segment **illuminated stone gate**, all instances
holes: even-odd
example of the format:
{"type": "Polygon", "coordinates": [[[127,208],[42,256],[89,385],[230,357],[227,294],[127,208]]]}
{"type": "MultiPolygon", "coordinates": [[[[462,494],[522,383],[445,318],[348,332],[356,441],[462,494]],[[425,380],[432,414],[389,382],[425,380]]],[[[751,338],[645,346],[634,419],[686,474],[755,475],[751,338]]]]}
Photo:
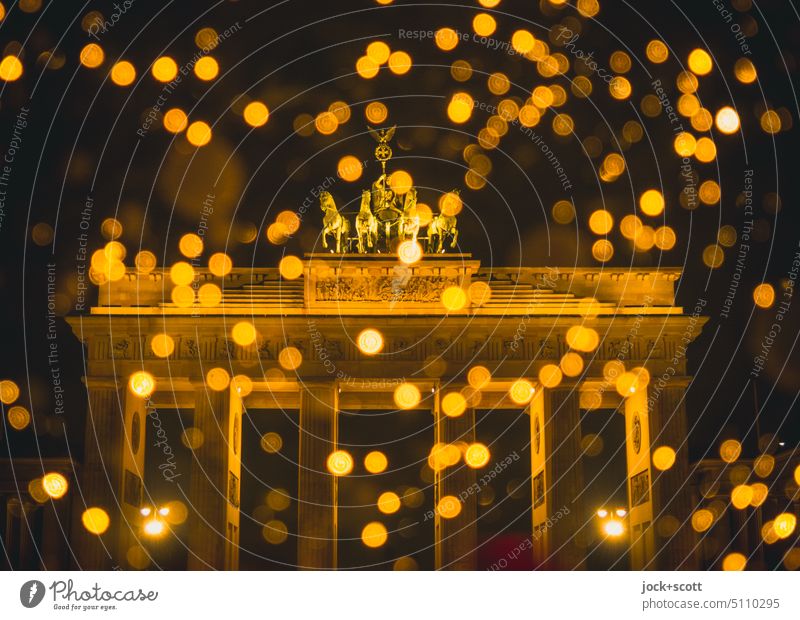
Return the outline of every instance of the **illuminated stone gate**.
{"type": "MultiPolygon", "coordinates": [[[[73,536],[80,566],[89,570],[124,566],[125,552],[137,538],[143,496],[145,427],[148,407],[190,409],[206,440],[194,452],[188,503],[189,569],[238,568],[242,414],[247,409],[299,410],[298,563],[301,568],[337,567],[337,478],[326,470],[327,457],[337,448],[337,411],[394,409],[393,378],[416,384],[434,418],[431,442],[474,441],[475,409],[455,418],[443,414],[440,403],[447,393],[467,387],[467,370],[479,364],[491,370],[491,381],[481,388],[481,409],[527,409],[531,420],[532,552],[537,565],[558,569],[582,568],[586,551],[577,534],[582,526],[581,411],[609,407],[624,415],[626,427],[631,568],[692,568],[687,422],[684,395],[687,384],[685,349],[705,321],[674,306],[674,284],[680,275],[679,269],[539,268],[485,268],[465,254],[427,256],[409,267],[388,256],[311,254],[306,257],[301,278],[283,280],[276,269],[235,269],[223,278],[196,270],[194,287],[213,282],[224,291],[220,305],[179,307],[171,302],[169,274],[159,270],[143,275],[130,270],[122,280],[99,286],[99,301],[90,314],[67,319],[86,349],[85,379],[89,404],[79,510],[96,505],[110,513],[112,526],[102,537],[87,533],[76,518],[73,536]],[[568,331],[579,324],[600,336],[583,351],[583,371],[550,389],[540,385],[539,370],[569,352],[568,331]],[[651,376],[649,386],[636,388],[624,399],[602,371],[609,360],[621,360],[627,369],[645,367],[651,376]],[[210,390],[205,373],[217,366],[252,379],[252,390],[243,399],[235,389],[210,390]],[[304,354],[300,368],[281,377],[263,370],[277,367],[278,352],[288,344],[304,354]],[[238,320],[253,321],[260,338],[251,346],[239,346],[230,339],[230,327],[238,320]],[[151,399],[141,399],[128,390],[128,377],[144,369],[156,379],[151,399]],[[383,335],[383,353],[365,356],[353,340],[367,326],[383,335]],[[650,453],[660,446],[675,448],[676,460],[666,472],[654,469],[650,453]],[[441,301],[442,291],[455,285],[467,294],[465,308],[447,311],[441,301]],[[152,335],[167,332],[176,344],[166,360],[153,355],[152,335]],[[676,525],[668,537],[654,535],[654,522],[666,518],[676,525]],[[434,379],[420,372],[422,365],[444,360],[434,379]],[[519,394],[520,378],[533,388],[522,400],[519,394]],[[567,505],[570,514],[556,514],[567,505]]],[[[434,504],[446,494],[463,497],[463,509],[453,520],[435,516],[436,566],[452,570],[476,567],[476,495],[463,492],[475,483],[476,471],[463,465],[435,473],[434,504]]]]}

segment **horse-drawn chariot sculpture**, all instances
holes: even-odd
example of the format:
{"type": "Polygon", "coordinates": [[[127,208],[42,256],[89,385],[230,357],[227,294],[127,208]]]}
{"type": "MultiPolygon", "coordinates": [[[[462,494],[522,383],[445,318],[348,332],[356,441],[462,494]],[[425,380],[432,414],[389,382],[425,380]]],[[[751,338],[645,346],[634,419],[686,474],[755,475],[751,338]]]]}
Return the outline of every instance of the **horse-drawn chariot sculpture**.
{"type": "MultiPolygon", "coordinates": [[[[378,143],[375,149],[375,158],[381,165],[381,175],[372,183],[371,188],[362,190],[360,206],[352,228],[346,216],[339,212],[331,194],[326,191],[320,193],[320,207],[323,213],[322,247],[336,253],[350,253],[354,251],[360,254],[392,252],[397,244],[406,241],[416,243],[421,240],[426,242],[426,251],[430,253],[441,253],[458,245],[457,209],[444,209],[427,224],[426,236],[421,235],[421,219],[417,209],[417,190],[413,186],[401,194],[391,187],[386,171],[386,163],[392,158],[392,150],[388,143],[394,135],[396,126],[386,129],[368,129],[378,143]],[[331,244],[328,240],[329,235],[333,238],[331,244]],[[351,236],[351,231],[355,231],[355,236],[351,236]]],[[[458,189],[449,193],[458,200],[458,189]]]]}

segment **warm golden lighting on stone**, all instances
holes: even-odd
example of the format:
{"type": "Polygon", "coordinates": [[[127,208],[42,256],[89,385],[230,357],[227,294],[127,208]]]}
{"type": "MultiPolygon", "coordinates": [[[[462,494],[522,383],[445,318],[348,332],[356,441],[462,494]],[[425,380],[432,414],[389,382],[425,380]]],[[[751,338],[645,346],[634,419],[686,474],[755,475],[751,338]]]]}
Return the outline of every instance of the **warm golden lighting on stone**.
{"type": "Polygon", "coordinates": [[[384,453],[376,450],[377,451],[372,451],[367,454],[364,459],[364,465],[366,470],[370,473],[376,474],[385,471],[388,465],[388,459],[384,453]]]}
{"type": "Polygon", "coordinates": [[[467,465],[472,468],[475,469],[481,468],[487,465],[491,457],[490,449],[482,443],[477,442],[469,445],[466,450],[464,456],[464,460],[467,465]]]}
{"type": "Polygon", "coordinates": [[[377,330],[373,328],[368,328],[361,331],[356,338],[356,345],[360,351],[366,355],[375,355],[381,352],[384,346],[384,339],[382,334],[377,330]]]}
{"type": "Polygon", "coordinates": [[[397,407],[401,409],[412,409],[420,403],[421,395],[419,388],[415,385],[411,383],[402,383],[395,388],[394,393],[394,401],[397,407]]]}
{"type": "Polygon", "coordinates": [[[329,455],[326,463],[328,471],[332,474],[338,476],[343,476],[352,472],[354,465],[353,457],[346,450],[336,450],[329,455]]]}
{"type": "Polygon", "coordinates": [[[85,529],[92,534],[99,535],[103,534],[108,528],[110,524],[110,519],[108,513],[100,507],[90,507],[82,513],[81,521],[85,529]]]}
{"type": "Polygon", "coordinates": [[[361,538],[364,545],[371,548],[378,548],[385,544],[388,538],[387,530],[383,524],[377,521],[375,522],[370,522],[362,529],[361,538]]]}
{"type": "Polygon", "coordinates": [[[129,379],[128,384],[130,391],[136,396],[140,398],[147,398],[151,396],[155,389],[155,379],[151,374],[145,371],[137,371],[132,374],[129,379]]]}

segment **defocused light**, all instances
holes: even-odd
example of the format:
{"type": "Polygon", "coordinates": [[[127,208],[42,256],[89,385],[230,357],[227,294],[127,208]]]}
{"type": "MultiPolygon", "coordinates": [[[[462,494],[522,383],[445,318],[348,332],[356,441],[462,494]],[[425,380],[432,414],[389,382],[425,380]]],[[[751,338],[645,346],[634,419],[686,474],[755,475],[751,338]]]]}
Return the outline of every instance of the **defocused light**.
{"type": "Polygon", "coordinates": [[[251,322],[245,321],[240,321],[234,325],[231,332],[231,336],[236,344],[240,346],[248,346],[252,344],[256,341],[257,335],[256,328],[251,322]]]}
{"type": "Polygon", "coordinates": [[[712,71],[713,63],[711,56],[704,50],[698,48],[694,50],[689,54],[688,61],[688,66],[692,72],[698,75],[706,75],[712,71]]]}
{"type": "Polygon", "coordinates": [[[419,389],[416,385],[409,383],[402,383],[395,388],[394,393],[394,401],[398,408],[403,409],[412,409],[418,405],[421,399],[421,394],[419,389]]]}
{"type": "Polygon", "coordinates": [[[607,514],[609,514],[607,509],[601,508],[602,509],[598,509],[596,513],[599,518],[604,519],[609,515],[607,514]]]}
{"type": "Polygon", "coordinates": [[[171,133],[177,134],[184,130],[188,124],[188,118],[184,111],[178,108],[173,108],[164,113],[163,122],[164,128],[171,133]]]}
{"type": "Polygon", "coordinates": [[[356,341],[357,346],[361,352],[367,355],[376,355],[383,349],[384,341],[382,334],[377,329],[369,328],[361,331],[358,335],[356,341]]]}
{"type": "Polygon", "coordinates": [[[459,38],[455,30],[447,26],[436,31],[435,36],[435,44],[441,49],[445,51],[451,51],[457,46],[459,38]]]}
{"type": "Polygon", "coordinates": [[[477,390],[480,390],[487,386],[491,380],[491,372],[484,366],[474,366],[467,372],[467,379],[470,386],[477,390]]]}
{"type": "Polygon", "coordinates": [[[68,481],[62,474],[55,472],[45,474],[42,478],[42,487],[48,496],[53,499],[60,499],[68,492],[68,481]]]}
{"type": "Polygon", "coordinates": [[[276,545],[283,543],[288,537],[288,529],[285,523],[279,520],[269,520],[264,526],[262,530],[262,535],[267,542],[271,544],[276,545]]]}
{"type": "Polygon", "coordinates": [[[386,105],[378,101],[373,101],[368,104],[365,109],[365,115],[368,121],[373,124],[380,124],[386,121],[388,114],[388,109],[386,105]]]}
{"type": "Polygon", "coordinates": [[[420,244],[412,239],[408,239],[400,243],[398,247],[398,257],[401,262],[405,264],[413,264],[419,261],[422,257],[423,252],[422,247],[420,244]]]}
{"type": "Polygon", "coordinates": [[[186,137],[190,144],[197,147],[203,146],[209,143],[212,137],[212,129],[208,124],[202,121],[195,121],[189,125],[186,133],[186,137]]]}
{"type": "Polygon", "coordinates": [[[17,56],[9,55],[4,57],[0,63],[0,79],[8,82],[16,80],[20,78],[23,72],[23,67],[22,63],[17,56]]]}
{"type": "Polygon", "coordinates": [[[606,235],[612,230],[614,221],[613,217],[607,210],[601,209],[593,212],[589,219],[589,226],[592,232],[599,235],[606,235]]]}
{"type": "Polygon", "coordinates": [[[155,388],[155,379],[151,374],[145,371],[137,371],[130,376],[128,384],[131,391],[134,395],[140,398],[147,398],[152,395],[155,388]]]}
{"type": "Polygon", "coordinates": [[[219,66],[217,61],[211,56],[203,56],[194,64],[194,74],[200,79],[204,81],[209,81],[214,79],[219,74],[219,66]]]}
{"type": "Polygon", "coordinates": [[[735,462],[741,454],[742,448],[741,444],[738,440],[732,439],[723,441],[719,450],[720,456],[724,462],[729,463],[735,462]]]}
{"type": "Polygon", "coordinates": [[[268,492],[266,500],[267,506],[272,509],[278,511],[286,510],[291,504],[291,498],[286,490],[282,489],[273,489],[268,492]]]}
{"type": "Polygon", "coordinates": [[[741,510],[749,506],[753,498],[753,490],[749,485],[744,484],[738,485],[731,490],[731,502],[734,507],[741,510]]]}
{"type": "Polygon", "coordinates": [[[303,264],[300,258],[292,255],[287,255],[282,258],[279,264],[279,271],[282,277],[288,280],[293,280],[299,278],[303,273],[303,264]]]}
{"type": "Polygon", "coordinates": [[[215,391],[223,391],[230,385],[230,374],[223,368],[217,367],[209,370],[206,375],[206,382],[209,388],[215,391]]]}
{"type": "Polygon", "coordinates": [[[7,412],[7,417],[9,425],[15,430],[19,431],[24,429],[31,423],[31,417],[29,411],[24,407],[16,405],[9,408],[7,412]]]}
{"type": "Polygon", "coordinates": [[[689,157],[696,153],[697,145],[697,141],[693,135],[685,131],[680,133],[675,137],[674,144],[675,152],[682,157],[689,157]]]}
{"type": "Polygon", "coordinates": [[[327,468],[330,473],[337,476],[343,476],[352,472],[354,465],[353,457],[346,450],[336,450],[329,455],[327,461],[327,468]]]}
{"type": "Polygon", "coordinates": [[[773,110],[767,110],[760,116],[760,125],[763,131],[770,134],[776,134],[781,130],[782,124],[780,116],[773,110]]]}
{"type": "Polygon", "coordinates": [[[442,303],[448,312],[463,310],[467,303],[467,296],[464,290],[459,286],[449,286],[442,293],[442,303]]]}
{"type": "Polygon", "coordinates": [[[563,376],[560,367],[554,364],[545,364],[540,370],[538,374],[539,381],[543,387],[552,389],[556,387],[561,383],[563,376]]]}
{"type": "Polygon", "coordinates": [[[380,66],[367,56],[366,55],[359,58],[356,63],[356,71],[361,78],[370,79],[376,76],[380,70],[380,66]]]}
{"type": "Polygon", "coordinates": [[[20,391],[18,386],[14,381],[7,379],[0,381],[0,402],[7,405],[11,404],[19,398],[20,391]]]}
{"type": "Polygon", "coordinates": [[[272,454],[279,452],[283,445],[283,441],[280,435],[275,432],[268,432],[261,437],[260,444],[262,450],[267,453],[272,454]]]}
{"type": "Polygon", "coordinates": [[[204,307],[216,307],[222,302],[222,291],[216,284],[210,283],[206,283],[199,287],[197,294],[197,298],[200,305],[204,307]]]}
{"type": "Polygon", "coordinates": [[[111,72],[111,78],[114,83],[120,86],[128,86],[136,79],[136,71],[133,65],[127,61],[120,61],[113,66],[111,72]]]}
{"type": "Polygon", "coordinates": [[[723,133],[728,134],[732,134],[738,131],[740,127],[740,119],[738,113],[731,107],[727,106],[720,109],[715,116],[715,122],[718,129],[723,133]]]}
{"type": "Polygon", "coordinates": [[[399,497],[395,492],[387,491],[380,495],[377,501],[377,506],[380,512],[387,514],[392,514],[397,512],[401,507],[401,501],[399,497]]]}
{"type": "Polygon", "coordinates": [[[373,41],[367,46],[366,53],[371,60],[378,65],[381,65],[389,60],[390,52],[389,45],[382,41],[373,41]]]}
{"type": "Polygon", "coordinates": [[[370,522],[362,530],[361,537],[363,544],[371,548],[376,548],[382,546],[387,541],[388,535],[385,526],[379,522],[370,522]]]}
{"type": "Polygon", "coordinates": [[[747,560],[746,558],[742,553],[734,552],[725,556],[722,563],[722,571],[742,571],[746,568],[747,560]]]}
{"type": "Polygon", "coordinates": [[[775,291],[773,286],[768,283],[763,283],[756,286],[753,292],[753,298],[756,305],[761,308],[768,308],[772,306],[775,300],[775,291]]]}
{"type": "Polygon", "coordinates": [[[412,63],[410,55],[402,51],[396,51],[391,54],[388,60],[388,65],[391,71],[397,75],[402,75],[407,73],[411,69],[412,63]]]}
{"type": "Polygon", "coordinates": [[[616,519],[610,519],[603,524],[603,529],[607,536],[612,537],[618,537],[622,535],[625,531],[624,524],[620,521],[616,519]]]}
{"type": "Polygon", "coordinates": [[[437,505],[437,512],[442,518],[449,519],[457,517],[461,511],[461,504],[458,498],[452,495],[446,495],[440,499],[437,505]]]}
{"type": "Polygon", "coordinates": [[[243,112],[243,118],[247,124],[253,127],[260,127],[267,123],[269,116],[269,111],[266,105],[260,101],[253,101],[248,103],[243,112]]]}
{"type": "Polygon", "coordinates": [[[413,187],[413,180],[410,174],[404,170],[397,170],[389,175],[388,182],[391,188],[396,194],[401,195],[406,193],[413,187]]]}
{"type": "Polygon", "coordinates": [[[613,98],[620,100],[628,99],[632,92],[632,87],[630,82],[627,78],[620,76],[615,76],[609,84],[609,91],[613,98]]]}
{"type": "Polygon", "coordinates": [[[669,56],[669,50],[665,43],[659,40],[651,40],[646,47],[646,54],[649,61],[658,64],[665,62],[669,56]]]}
{"type": "Polygon", "coordinates": [[[627,515],[627,510],[623,508],[619,508],[615,510],[615,513],[618,517],[623,518],[627,515]]]}
{"type": "Polygon", "coordinates": [[[441,403],[442,412],[449,417],[458,417],[464,414],[468,405],[463,395],[459,392],[450,392],[443,397],[441,403]]]}
{"type": "Polygon", "coordinates": [[[81,521],[85,529],[92,534],[101,535],[107,530],[110,524],[110,519],[108,513],[100,507],[90,507],[82,513],[81,521]]]}
{"type": "Polygon", "coordinates": [[[176,62],[170,57],[164,56],[156,59],[151,68],[151,73],[155,79],[161,82],[169,82],[174,79],[178,72],[178,67],[176,62]]]}
{"type": "Polygon", "coordinates": [[[301,352],[298,348],[291,346],[287,346],[280,350],[278,357],[278,361],[282,368],[286,370],[296,370],[302,364],[303,356],[301,352]]]}
{"type": "Polygon", "coordinates": [[[658,216],[663,212],[665,205],[664,199],[661,193],[655,189],[651,189],[644,192],[641,196],[639,201],[641,210],[645,215],[652,216],[658,216]]]}
{"type": "Polygon", "coordinates": [[[105,56],[104,52],[101,46],[95,43],[89,43],[83,47],[80,53],[80,63],[87,68],[97,68],[103,63],[105,56]]]}
{"type": "Polygon", "coordinates": [[[491,455],[489,448],[486,445],[476,442],[469,445],[465,453],[464,458],[465,463],[470,467],[474,469],[482,468],[489,462],[491,455]]]}
{"type": "Polygon", "coordinates": [[[337,166],[337,174],[342,179],[349,182],[353,182],[357,180],[361,177],[363,170],[363,164],[359,159],[351,155],[347,155],[340,159],[337,166]]]}
{"type": "Polygon", "coordinates": [[[734,66],[734,72],[736,77],[741,83],[748,84],[753,83],[757,78],[757,72],[755,67],[749,59],[745,58],[738,59],[734,66]]]}
{"type": "Polygon", "coordinates": [[[165,527],[164,522],[160,519],[156,518],[152,518],[145,521],[143,525],[143,529],[144,533],[148,536],[155,537],[161,536],[165,531],[165,527]]]}
{"type": "Polygon", "coordinates": [[[596,349],[599,344],[599,335],[596,330],[578,325],[568,328],[566,336],[567,344],[574,350],[582,352],[590,352],[596,349]]]}
{"type": "Polygon", "coordinates": [[[224,277],[231,271],[233,266],[232,261],[225,253],[214,253],[209,259],[209,269],[213,275],[220,277],[224,277]]]}
{"type": "Polygon", "coordinates": [[[231,378],[231,389],[242,398],[248,396],[253,391],[253,382],[247,375],[239,374],[231,378]]]}
{"type": "Polygon", "coordinates": [[[388,465],[388,460],[385,454],[376,450],[368,453],[364,459],[364,465],[366,470],[370,473],[376,474],[385,471],[388,465]]]}
{"type": "Polygon", "coordinates": [[[173,353],[175,346],[174,338],[165,333],[164,333],[154,335],[151,341],[151,348],[153,352],[157,357],[164,358],[168,357],[173,353]]]}
{"type": "Polygon", "coordinates": [[[797,517],[791,513],[781,513],[774,518],[773,528],[778,538],[785,539],[792,535],[795,530],[797,522],[797,517]]]}
{"type": "Polygon", "coordinates": [[[531,383],[524,379],[517,379],[512,385],[509,391],[509,396],[514,403],[522,405],[529,403],[535,393],[535,389],[531,383]]]}
{"type": "Polygon", "coordinates": [[[653,452],[652,458],[654,467],[659,470],[664,471],[669,469],[674,465],[676,458],[676,454],[674,449],[668,446],[661,446],[653,452]]]}
{"type": "Polygon", "coordinates": [[[694,530],[698,532],[703,532],[709,529],[713,523],[714,519],[714,515],[709,509],[701,509],[693,512],[691,519],[691,523],[694,530]]]}

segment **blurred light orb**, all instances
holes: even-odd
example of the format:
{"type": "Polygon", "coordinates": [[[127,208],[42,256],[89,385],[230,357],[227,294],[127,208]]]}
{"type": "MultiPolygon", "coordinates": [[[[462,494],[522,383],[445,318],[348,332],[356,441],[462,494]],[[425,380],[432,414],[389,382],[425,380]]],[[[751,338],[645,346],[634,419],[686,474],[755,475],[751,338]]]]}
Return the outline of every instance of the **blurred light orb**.
{"type": "Polygon", "coordinates": [[[491,457],[490,449],[482,443],[476,442],[468,446],[464,456],[465,463],[471,468],[476,469],[481,468],[487,465],[491,457]]]}
{"type": "Polygon", "coordinates": [[[691,71],[697,75],[706,75],[711,72],[713,65],[713,61],[709,53],[704,50],[698,48],[690,52],[688,59],[688,65],[691,71]]]}
{"type": "Polygon", "coordinates": [[[96,535],[100,535],[107,531],[110,524],[110,519],[108,513],[100,507],[90,507],[83,512],[81,518],[82,524],[87,531],[96,535]]]}
{"type": "Polygon", "coordinates": [[[659,40],[651,40],[646,47],[646,55],[649,61],[658,64],[665,62],[669,56],[669,50],[665,43],[659,40]]]}
{"type": "Polygon", "coordinates": [[[278,356],[278,361],[283,369],[293,371],[300,367],[303,360],[303,356],[301,352],[298,348],[292,346],[288,346],[281,349],[278,356]]]}
{"type": "Polygon", "coordinates": [[[378,65],[382,65],[388,61],[391,51],[389,45],[382,41],[379,40],[369,43],[366,49],[366,54],[372,61],[378,65]]]}
{"type": "Polygon", "coordinates": [[[415,385],[411,383],[402,383],[395,388],[394,393],[394,402],[398,408],[407,410],[412,409],[420,403],[421,395],[419,388],[415,385]]]}
{"type": "Polygon", "coordinates": [[[481,306],[490,300],[491,296],[491,288],[488,283],[481,281],[473,281],[468,288],[468,296],[471,304],[477,306],[481,306]]]}
{"type": "Polygon", "coordinates": [[[171,108],[164,113],[163,120],[163,126],[169,133],[177,134],[183,131],[188,126],[188,118],[185,112],[179,108],[171,108]]]}
{"type": "Polygon", "coordinates": [[[61,499],[68,492],[68,481],[62,474],[55,472],[46,473],[42,478],[42,487],[48,496],[53,499],[61,499]]]}
{"type": "Polygon", "coordinates": [[[156,257],[151,251],[144,250],[136,254],[134,262],[137,271],[141,274],[151,273],[158,263],[156,257]]]}
{"type": "Polygon", "coordinates": [[[742,444],[737,440],[733,439],[729,439],[722,442],[719,449],[720,456],[723,461],[727,463],[734,463],[740,457],[742,450],[742,444]]]}
{"type": "Polygon", "coordinates": [[[104,52],[101,46],[95,43],[89,43],[82,48],[79,58],[82,65],[88,68],[97,68],[102,64],[105,58],[104,52]]]}
{"type": "Polygon", "coordinates": [[[204,307],[216,307],[222,302],[222,291],[216,284],[210,283],[206,283],[199,287],[197,294],[197,298],[200,305],[204,307]]]}
{"type": "Polygon", "coordinates": [[[769,490],[767,486],[763,483],[755,483],[750,486],[753,491],[753,497],[750,504],[751,506],[756,507],[761,506],[767,499],[769,490]]]}
{"type": "Polygon", "coordinates": [[[752,84],[757,78],[757,72],[755,67],[750,59],[742,58],[737,60],[734,66],[734,73],[738,81],[744,84],[752,84]]]}
{"type": "Polygon", "coordinates": [[[622,522],[616,519],[610,519],[603,524],[603,529],[606,535],[610,537],[617,537],[621,536],[624,532],[624,526],[622,522]]]}
{"type": "Polygon", "coordinates": [[[386,121],[388,114],[388,109],[386,105],[381,102],[373,101],[368,104],[365,109],[365,115],[368,121],[373,124],[380,124],[386,121]]]}
{"type": "Polygon", "coordinates": [[[389,56],[388,63],[389,68],[395,75],[403,75],[409,72],[412,66],[412,59],[408,53],[401,51],[396,51],[389,56]]]}
{"type": "Polygon", "coordinates": [[[727,134],[734,134],[740,129],[740,119],[736,110],[729,106],[725,106],[718,111],[715,117],[715,123],[720,132],[727,134]]]}
{"type": "Polygon", "coordinates": [[[467,380],[470,386],[476,390],[480,390],[486,387],[491,382],[491,372],[485,366],[478,365],[471,367],[467,374],[467,380]]]}
{"type": "Polygon", "coordinates": [[[219,64],[212,56],[204,56],[197,60],[194,66],[194,72],[197,77],[204,81],[210,81],[217,77],[219,70],[219,64]]]}
{"type": "Polygon", "coordinates": [[[145,371],[138,371],[131,374],[128,384],[130,391],[136,396],[140,398],[149,398],[155,390],[155,379],[151,374],[145,371]]]}
{"type": "Polygon", "coordinates": [[[487,37],[491,35],[495,32],[497,25],[496,20],[490,15],[486,13],[478,13],[473,19],[472,24],[475,34],[482,37],[487,37]]]}
{"type": "Polygon", "coordinates": [[[401,502],[400,498],[395,492],[387,491],[380,495],[377,501],[378,510],[382,513],[387,514],[393,514],[400,510],[401,506],[401,502]]]}
{"type": "Polygon", "coordinates": [[[749,506],[753,498],[753,490],[748,484],[740,484],[733,488],[731,492],[731,503],[736,508],[742,510],[749,506]]]}
{"type": "Polygon", "coordinates": [[[223,277],[229,274],[233,266],[232,260],[224,253],[214,253],[209,259],[209,269],[214,276],[223,277]]]}
{"type": "Polygon", "coordinates": [[[457,46],[459,39],[457,32],[451,28],[447,27],[443,27],[436,31],[435,36],[435,42],[437,46],[440,49],[444,51],[451,51],[457,46]]]}
{"type": "Polygon", "coordinates": [[[266,498],[266,503],[268,507],[276,511],[282,511],[287,509],[291,504],[291,498],[288,492],[283,489],[277,488],[269,491],[266,498]]]}
{"type": "Polygon", "coordinates": [[[665,207],[665,203],[662,193],[655,189],[651,189],[644,192],[641,196],[639,202],[642,212],[646,215],[653,217],[660,215],[663,211],[665,207]]]}
{"type": "Polygon", "coordinates": [[[423,252],[422,246],[417,242],[412,239],[408,239],[401,242],[398,246],[398,257],[401,262],[408,265],[416,263],[422,258],[423,252]]]}
{"type": "Polygon", "coordinates": [[[31,421],[31,416],[28,410],[24,407],[17,405],[9,408],[7,412],[7,419],[9,424],[14,430],[21,431],[28,427],[31,421]]]}
{"type": "Polygon", "coordinates": [[[459,392],[454,391],[447,394],[442,398],[441,403],[442,412],[449,417],[459,417],[464,414],[467,408],[467,402],[463,395],[459,392]]]}
{"type": "Polygon", "coordinates": [[[447,519],[451,519],[456,517],[461,513],[462,507],[458,498],[452,495],[446,495],[439,500],[436,510],[441,517],[447,519]]]}
{"type": "Polygon", "coordinates": [[[590,352],[595,350],[599,344],[599,335],[596,330],[579,325],[569,327],[566,336],[567,344],[573,349],[580,352],[590,352]]]}
{"type": "Polygon", "coordinates": [[[266,124],[269,118],[269,111],[266,105],[260,101],[252,101],[245,106],[243,113],[243,117],[246,123],[252,127],[260,127],[266,124]]]}
{"type": "Polygon", "coordinates": [[[361,78],[368,79],[374,78],[378,73],[380,69],[380,65],[367,56],[366,55],[357,59],[355,67],[357,73],[361,78]]]}
{"type": "Polygon", "coordinates": [[[517,379],[512,385],[509,390],[509,396],[513,402],[520,405],[524,405],[530,402],[534,395],[535,389],[533,385],[526,379],[517,379]]]}
{"type": "Polygon", "coordinates": [[[561,382],[563,378],[563,374],[559,366],[552,364],[547,364],[542,366],[538,374],[538,378],[543,387],[551,389],[557,387],[561,382]]]}
{"type": "Polygon", "coordinates": [[[364,465],[366,470],[370,473],[377,474],[385,471],[388,466],[388,460],[386,456],[383,452],[375,450],[368,453],[364,459],[364,465]]]}
{"type": "Polygon", "coordinates": [[[786,539],[794,533],[797,523],[797,518],[794,514],[786,512],[778,515],[774,518],[773,528],[779,539],[786,539]]]}
{"type": "Polygon", "coordinates": [[[257,332],[254,324],[248,321],[238,321],[233,327],[231,331],[231,336],[235,343],[240,346],[248,346],[253,344],[257,338],[257,332]]]}
{"type": "Polygon", "coordinates": [[[0,382],[0,402],[7,405],[11,404],[18,399],[20,392],[18,385],[13,380],[5,379],[0,382]]]}
{"type": "Polygon", "coordinates": [[[186,137],[190,144],[196,147],[201,147],[206,145],[212,140],[212,130],[210,126],[203,121],[195,121],[188,126],[186,133],[186,137]]]}
{"type": "Polygon", "coordinates": [[[559,363],[563,375],[570,377],[575,377],[581,374],[585,365],[582,357],[577,353],[570,351],[563,355],[559,363]]]}
{"type": "Polygon", "coordinates": [[[151,349],[156,356],[162,358],[168,357],[174,352],[175,346],[174,338],[165,333],[161,333],[153,336],[150,343],[151,349]]]}
{"type": "Polygon", "coordinates": [[[229,387],[230,381],[230,374],[223,368],[217,367],[209,370],[206,375],[206,382],[209,388],[214,391],[222,391],[229,387]]]}
{"type": "Polygon", "coordinates": [[[722,571],[742,571],[746,568],[747,561],[746,557],[742,553],[734,552],[726,555],[723,560],[722,565],[722,571]]]}
{"type": "Polygon", "coordinates": [[[691,521],[692,528],[699,533],[706,531],[713,525],[714,519],[714,515],[709,509],[701,509],[696,511],[692,514],[691,521]]]}
{"type": "Polygon", "coordinates": [[[614,245],[607,239],[599,239],[592,244],[592,254],[595,259],[601,262],[607,262],[613,257],[614,251],[614,245]]]}
{"type": "Polygon", "coordinates": [[[303,264],[300,258],[292,255],[287,255],[282,258],[279,264],[279,272],[284,279],[290,280],[294,280],[303,275],[303,264]]]}
{"type": "Polygon", "coordinates": [[[288,537],[288,529],[285,523],[279,520],[269,520],[264,526],[262,530],[262,535],[269,544],[278,545],[286,541],[288,537]]]}
{"type": "Polygon", "coordinates": [[[267,432],[260,438],[260,446],[263,451],[269,454],[274,454],[279,452],[283,446],[283,441],[281,436],[275,432],[267,432]]]}
{"type": "Polygon", "coordinates": [[[391,188],[396,194],[401,195],[406,193],[413,187],[413,180],[410,174],[404,170],[397,170],[389,175],[388,182],[391,188]]]}
{"type": "Polygon", "coordinates": [[[193,233],[187,233],[180,238],[179,243],[179,250],[186,258],[196,258],[202,253],[204,245],[201,237],[193,233]]]}
{"type": "Polygon", "coordinates": [[[363,170],[363,164],[358,158],[352,155],[347,155],[340,159],[337,165],[337,175],[345,181],[352,182],[356,181],[362,176],[363,170]]]}
{"type": "MultiPolygon", "coordinates": [[[[125,61],[119,61],[111,68],[111,78],[114,83],[119,86],[128,86],[136,79],[136,71],[132,63],[125,61]]],[[[0,77],[2,74],[2,68],[0,65],[0,77]]]]}
{"type": "Polygon", "coordinates": [[[178,72],[178,65],[173,58],[166,56],[162,56],[155,60],[155,61],[151,67],[151,74],[158,82],[169,82],[174,79],[178,72]]]}
{"type": "Polygon", "coordinates": [[[653,464],[655,468],[661,471],[667,471],[673,466],[676,460],[676,454],[674,448],[667,446],[660,446],[653,452],[652,457],[653,464]]]}
{"type": "Polygon", "coordinates": [[[589,222],[589,226],[592,232],[599,235],[606,235],[612,230],[614,222],[613,216],[606,209],[600,209],[595,211],[590,215],[589,222]]]}
{"type": "Polygon", "coordinates": [[[377,330],[373,328],[368,328],[361,331],[356,338],[356,344],[359,350],[366,355],[375,355],[381,352],[384,346],[384,339],[382,334],[377,330]]]}
{"type": "Polygon", "coordinates": [[[327,461],[327,468],[330,473],[336,476],[342,476],[350,474],[354,467],[354,461],[350,453],[344,450],[336,450],[329,455],[327,461]]]}
{"type": "Polygon", "coordinates": [[[384,525],[381,522],[373,521],[364,526],[361,533],[361,538],[364,545],[371,548],[378,548],[385,544],[388,538],[388,534],[384,525]]]}
{"type": "Polygon", "coordinates": [[[464,309],[467,304],[467,296],[465,291],[459,286],[449,286],[442,293],[441,300],[446,310],[450,312],[457,311],[464,309]]]}
{"type": "Polygon", "coordinates": [[[770,308],[773,304],[775,300],[775,291],[773,286],[768,283],[761,283],[754,288],[753,295],[754,303],[761,308],[770,308]]]}

